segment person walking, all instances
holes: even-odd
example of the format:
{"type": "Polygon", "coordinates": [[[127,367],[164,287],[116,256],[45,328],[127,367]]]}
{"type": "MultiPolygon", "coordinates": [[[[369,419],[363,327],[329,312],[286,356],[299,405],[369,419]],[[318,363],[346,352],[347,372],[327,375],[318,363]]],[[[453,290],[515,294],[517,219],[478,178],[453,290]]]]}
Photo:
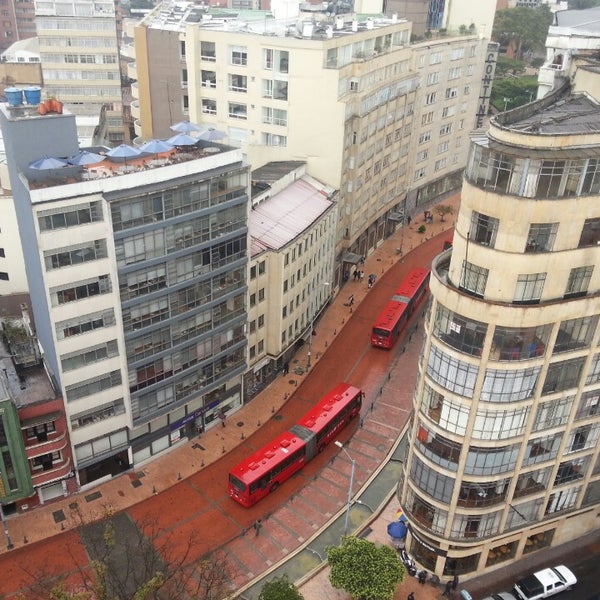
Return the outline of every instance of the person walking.
{"type": "Polygon", "coordinates": [[[453,579],[452,582],[452,589],[455,590],[457,589],[459,582],[459,578],[457,574],[455,574],[453,579]]]}
{"type": "Polygon", "coordinates": [[[262,526],[262,522],[261,519],[257,519],[253,525],[253,527],[255,531],[255,537],[259,535],[260,530],[262,526]]]}
{"type": "Polygon", "coordinates": [[[289,364],[290,363],[286,362],[283,365],[283,374],[286,375],[289,373],[289,364]]]}
{"type": "Polygon", "coordinates": [[[348,304],[351,308],[353,306],[354,302],[354,296],[352,293],[349,297],[348,302],[348,304]]]}
{"type": "Polygon", "coordinates": [[[445,588],[443,594],[443,596],[445,596],[449,598],[451,595],[452,588],[453,582],[452,580],[448,580],[446,583],[445,588]]]}

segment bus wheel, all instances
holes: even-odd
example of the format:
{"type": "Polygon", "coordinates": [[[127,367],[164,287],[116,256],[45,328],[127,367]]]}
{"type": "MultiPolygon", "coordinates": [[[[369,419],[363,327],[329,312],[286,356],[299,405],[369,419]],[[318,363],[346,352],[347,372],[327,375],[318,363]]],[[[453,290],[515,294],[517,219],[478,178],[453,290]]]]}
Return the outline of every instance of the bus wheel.
{"type": "Polygon", "coordinates": [[[270,489],[270,493],[274,492],[279,486],[279,484],[278,482],[274,482],[271,486],[270,489]]]}

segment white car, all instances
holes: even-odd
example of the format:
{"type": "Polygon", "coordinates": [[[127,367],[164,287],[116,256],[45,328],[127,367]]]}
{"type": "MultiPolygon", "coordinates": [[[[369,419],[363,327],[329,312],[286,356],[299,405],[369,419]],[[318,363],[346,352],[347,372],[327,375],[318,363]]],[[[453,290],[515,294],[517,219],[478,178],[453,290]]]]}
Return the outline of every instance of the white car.
{"type": "Polygon", "coordinates": [[[486,600],[516,600],[514,596],[510,593],[508,592],[498,592],[500,593],[495,593],[483,599],[486,600]]]}

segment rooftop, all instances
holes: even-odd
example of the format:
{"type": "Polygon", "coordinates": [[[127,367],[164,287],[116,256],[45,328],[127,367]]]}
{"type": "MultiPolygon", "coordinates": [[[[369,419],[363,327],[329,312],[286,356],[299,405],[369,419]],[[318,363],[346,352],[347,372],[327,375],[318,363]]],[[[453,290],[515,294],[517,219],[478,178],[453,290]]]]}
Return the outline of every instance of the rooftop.
{"type": "Polygon", "coordinates": [[[271,11],[253,10],[244,11],[221,8],[212,8],[185,1],[165,0],[140,22],[144,27],[185,32],[186,26],[193,25],[212,30],[278,36],[282,37],[289,36],[318,39],[345,36],[369,29],[377,29],[399,23],[407,23],[407,19],[388,18],[381,15],[357,15],[350,12],[351,4],[339,0],[317,4],[300,3],[300,13],[289,18],[277,19],[271,11]],[[316,26],[312,29],[305,26],[311,20],[316,26]]]}
{"type": "Polygon", "coordinates": [[[334,203],[331,197],[335,190],[311,177],[305,174],[303,177],[295,181],[273,197],[255,206],[250,214],[249,227],[251,234],[251,256],[255,256],[266,250],[277,250],[283,247],[304,231],[316,220],[329,210],[334,203]]]}

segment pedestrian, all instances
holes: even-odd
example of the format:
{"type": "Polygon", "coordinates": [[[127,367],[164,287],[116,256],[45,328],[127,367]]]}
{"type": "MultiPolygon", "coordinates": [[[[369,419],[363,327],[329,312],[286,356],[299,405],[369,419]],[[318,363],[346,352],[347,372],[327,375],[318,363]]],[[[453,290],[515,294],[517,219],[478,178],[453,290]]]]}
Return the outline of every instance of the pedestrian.
{"type": "Polygon", "coordinates": [[[223,429],[224,428],[226,427],[226,415],[224,411],[222,410],[220,410],[218,414],[218,417],[221,421],[223,429]]]}
{"type": "Polygon", "coordinates": [[[364,277],[364,271],[361,270],[360,272],[360,276],[359,277],[361,282],[363,281],[364,277]]]}
{"type": "Polygon", "coordinates": [[[451,594],[453,582],[452,580],[447,580],[443,594],[443,596],[451,597],[451,594]]]}
{"type": "Polygon", "coordinates": [[[410,215],[408,215],[407,219],[407,223],[410,227],[411,221],[412,220],[410,215]]]}
{"type": "Polygon", "coordinates": [[[259,535],[260,530],[262,526],[262,522],[261,519],[257,519],[254,524],[253,527],[255,531],[255,537],[259,535]]]}
{"type": "Polygon", "coordinates": [[[355,282],[358,280],[359,273],[357,268],[356,267],[353,271],[353,278],[355,282]]]}
{"type": "Polygon", "coordinates": [[[359,262],[360,265],[364,265],[365,260],[365,256],[363,255],[361,255],[359,262]]]}
{"type": "Polygon", "coordinates": [[[348,306],[352,307],[354,303],[354,297],[352,293],[349,297],[348,302],[348,306]]]}
{"type": "Polygon", "coordinates": [[[286,375],[289,373],[289,364],[290,363],[286,362],[283,365],[283,374],[286,375]]]}
{"type": "Polygon", "coordinates": [[[455,573],[452,583],[452,589],[455,590],[457,589],[459,582],[458,574],[457,576],[455,573]]]}
{"type": "Polygon", "coordinates": [[[427,577],[427,573],[425,570],[421,570],[418,574],[418,580],[420,584],[424,585],[426,582],[427,577]]]}
{"type": "Polygon", "coordinates": [[[415,597],[414,592],[410,592],[407,597],[407,600],[415,600],[415,597]]]}

